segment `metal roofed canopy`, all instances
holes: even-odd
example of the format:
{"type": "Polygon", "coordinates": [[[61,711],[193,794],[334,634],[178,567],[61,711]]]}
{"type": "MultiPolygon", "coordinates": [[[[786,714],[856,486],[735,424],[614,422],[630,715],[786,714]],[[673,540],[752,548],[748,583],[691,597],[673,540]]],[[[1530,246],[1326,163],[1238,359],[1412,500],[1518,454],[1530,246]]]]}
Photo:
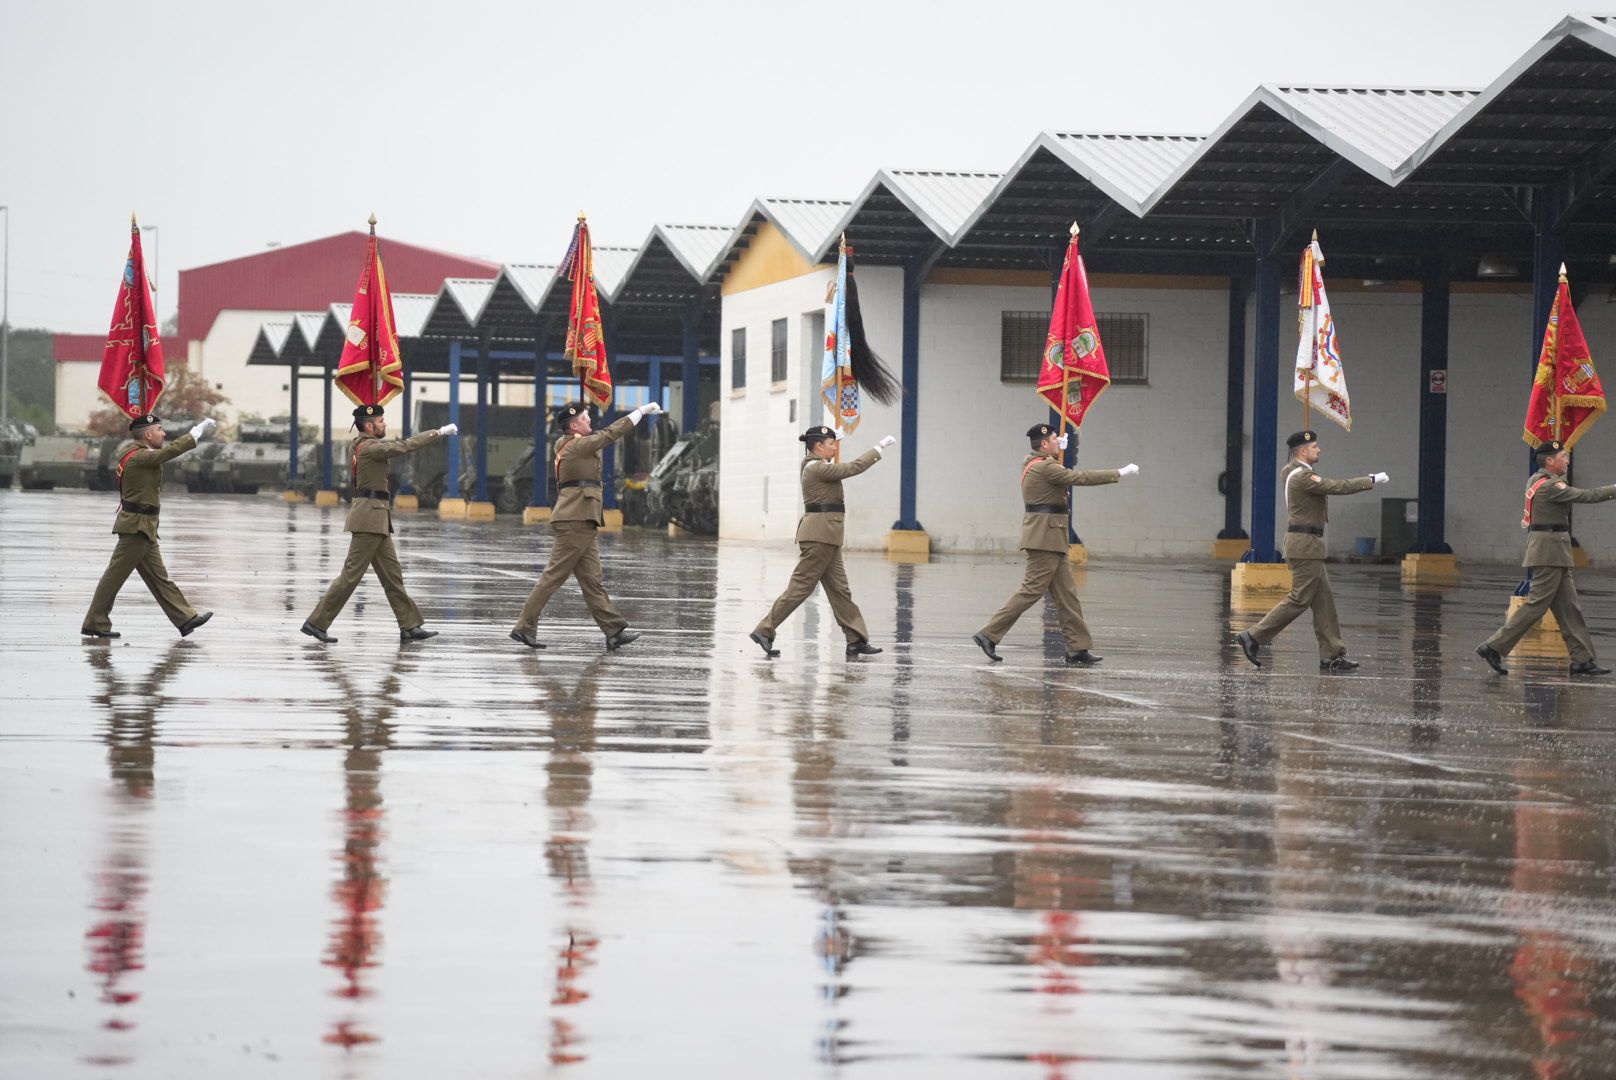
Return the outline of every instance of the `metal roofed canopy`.
{"type": "Polygon", "coordinates": [[[606,316],[614,343],[627,352],[672,355],[683,351],[684,320],[693,312],[698,320],[699,349],[711,353],[718,352],[721,311],[715,288],[707,282],[706,273],[716,261],[731,230],[721,226],[658,226],[653,229],[610,300],[606,316]]]}
{"type": "Polygon", "coordinates": [[[755,200],[731,234],[720,256],[709,272],[709,279],[721,280],[749,246],[760,225],[766,221],[775,225],[803,258],[811,264],[822,262],[820,255],[835,232],[837,225],[853,204],[845,200],[782,198],[770,197],[755,200]]]}
{"type": "Polygon", "coordinates": [[[868,264],[902,264],[948,244],[1001,178],[999,173],[883,169],[879,171],[825,238],[816,261],[825,261],[836,251],[840,234],[846,233],[861,262],[868,264]]]}
{"type": "Polygon", "coordinates": [[[490,279],[450,278],[445,280],[421,327],[420,336],[440,338],[462,338],[475,337],[478,332],[478,320],[484,306],[493,290],[494,281],[490,279]]]}

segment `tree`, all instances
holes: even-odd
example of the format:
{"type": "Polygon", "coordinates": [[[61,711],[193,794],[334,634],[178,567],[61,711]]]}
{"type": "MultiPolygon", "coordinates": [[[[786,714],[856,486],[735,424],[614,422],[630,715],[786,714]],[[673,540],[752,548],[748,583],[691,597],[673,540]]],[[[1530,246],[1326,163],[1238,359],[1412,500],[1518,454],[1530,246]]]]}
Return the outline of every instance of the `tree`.
{"type": "MultiPolygon", "coordinates": [[[[161,409],[160,415],[178,418],[203,418],[214,414],[219,406],[228,403],[228,396],[214,389],[204,378],[191,371],[187,361],[168,361],[165,366],[165,387],[157,402],[161,409]]],[[[119,410],[109,406],[92,414],[85,429],[92,435],[115,435],[127,432],[128,418],[119,410]]]]}

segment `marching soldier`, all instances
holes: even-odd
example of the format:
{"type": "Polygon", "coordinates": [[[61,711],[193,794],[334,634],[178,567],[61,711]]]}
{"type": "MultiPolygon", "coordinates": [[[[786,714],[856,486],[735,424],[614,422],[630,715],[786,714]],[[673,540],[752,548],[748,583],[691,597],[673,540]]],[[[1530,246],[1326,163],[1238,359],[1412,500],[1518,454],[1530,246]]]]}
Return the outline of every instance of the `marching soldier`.
{"type": "Polygon", "coordinates": [[[375,571],[399,625],[401,641],[419,641],[436,636],[437,632],[424,629],[422,613],[406,591],[393,538],[388,465],[394,458],[417,451],[434,440],[458,432],[454,423],[401,440],[387,441],[384,408],[379,405],[361,405],[352,411],[360,433],[350,451],[351,506],[344,529],[352,534],[349,551],[341,570],[300,630],[324,644],[339,640],[326,632],[369,568],[375,571]]]}
{"type": "Polygon", "coordinates": [[[128,425],[133,440],[120,448],[116,472],[120,496],[119,509],[112,530],[119,538],[112,558],[100,580],[81,628],[81,636],[108,640],[122,636],[111,629],[111,611],[120,590],[132,570],[138,572],[165,614],[183,636],[188,636],[212,618],[212,611],[197,612],[169,577],[159,549],[158,524],[164,464],[195,447],[198,441],[217,424],[212,418],[203,419],[186,434],[166,445],[166,434],[157,415],[148,412],[128,425]]]}
{"type": "Polygon", "coordinates": [[[551,597],[569,576],[575,577],[592,616],[606,637],[606,649],[612,652],[638,639],[639,633],[627,629],[627,621],[616,611],[604,586],[596,531],[604,525],[602,481],[604,448],[624,438],[645,415],[660,415],[663,410],[657,401],[639,407],[599,432],[592,432],[591,414],[583,402],[558,408],[555,419],[565,432],[554,445],[557,494],[551,517],[553,540],[550,559],[525,604],[509,637],[533,650],[546,647],[536,639],[538,619],[551,597]]]}
{"type": "Polygon", "coordinates": [[[844,532],[843,480],[863,473],[882,458],[884,449],[897,442],[894,436],[883,437],[876,446],[851,462],[836,462],[839,435],[827,425],[810,427],[798,440],[805,444],[806,455],[799,468],[805,509],[795,535],[800,551],[799,561],[786,588],[749,637],[771,660],[780,654],[772,645],[778,626],[810,596],[816,586],[823,586],[834,616],[847,638],[846,656],[879,655],[883,650],[870,645],[862,614],[852,598],[841,554],[844,532]]]}
{"type": "Polygon", "coordinates": [[[1510,613],[1503,627],[1475,650],[1498,674],[1508,674],[1502,660],[1547,611],[1552,611],[1571,654],[1570,675],[1603,675],[1611,672],[1597,663],[1572,574],[1573,563],[1569,513],[1573,504],[1601,502],[1616,499],[1616,484],[1586,490],[1570,486],[1565,480],[1571,453],[1560,441],[1544,442],[1536,451],[1539,467],[1528,483],[1521,526],[1529,532],[1521,565],[1530,569],[1530,591],[1524,603],[1510,613]]]}
{"type": "Polygon", "coordinates": [[[1313,470],[1322,450],[1314,430],[1302,430],[1286,439],[1291,454],[1281,476],[1289,520],[1283,553],[1293,572],[1292,590],[1255,625],[1237,635],[1237,641],[1248,661],[1260,668],[1259,651],[1304,611],[1311,608],[1320,655],[1320,671],[1344,672],[1356,669],[1361,665],[1347,658],[1339,627],[1333,594],[1326,570],[1325,524],[1328,518],[1327,497],[1358,493],[1390,481],[1384,471],[1348,480],[1326,479],[1313,470]]]}
{"type": "Polygon", "coordinates": [[[1090,665],[1098,663],[1104,658],[1091,652],[1092,638],[1084,620],[1068,556],[1069,489],[1075,486],[1092,486],[1119,482],[1121,478],[1139,473],[1139,466],[1131,463],[1115,470],[1077,470],[1064,468],[1059,458],[1069,439],[1048,424],[1037,424],[1027,431],[1031,449],[1023,464],[1020,481],[1024,511],[1019,548],[1026,552],[1025,579],[1019,591],[1012,595],[971,640],[995,663],[1003,659],[995,647],[1027,609],[1048,593],[1054,594],[1068,663],[1090,665]]]}

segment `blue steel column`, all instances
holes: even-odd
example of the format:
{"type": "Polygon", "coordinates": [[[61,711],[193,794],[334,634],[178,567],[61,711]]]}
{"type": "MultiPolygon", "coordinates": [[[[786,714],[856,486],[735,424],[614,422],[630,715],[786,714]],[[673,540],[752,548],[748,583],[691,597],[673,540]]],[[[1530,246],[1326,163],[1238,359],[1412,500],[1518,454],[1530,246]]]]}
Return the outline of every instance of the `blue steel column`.
{"type": "Polygon", "coordinates": [[[334,367],[334,360],[327,367],[323,390],[323,414],[324,432],[321,457],[322,481],[321,490],[333,491],[332,474],[332,419],[334,367]]]}
{"type": "Polygon", "coordinates": [[[1278,355],[1280,270],[1272,248],[1271,226],[1260,222],[1254,233],[1257,250],[1255,282],[1256,311],[1252,431],[1252,460],[1250,530],[1250,548],[1245,561],[1260,563],[1278,562],[1279,557],[1274,545],[1278,390],[1278,355]]]}
{"type": "Polygon", "coordinates": [[[488,502],[487,473],[488,417],[488,371],[490,344],[489,335],[485,332],[479,339],[477,363],[476,430],[474,501],[488,502]]]}
{"type": "Polygon", "coordinates": [[[1426,267],[1422,279],[1420,374],[1419,401],[1420,405],[1418,505],[1418,536],[1414,552],[1452,554],[1445,541],[1445,472],[1447,441],[1447,394],[1431,391],[1431,371],[1448,368],[1450,313],[1450,274],[1445,264],[1436,262],[1426,267]]]}
{"type": "Polygon", "coordinates": [[[291,365],[290,400],[290,410],[291,416],[289,442],[290,449],[288,483],[288,489],[295,487],[298,477],[299,436],[298,427],[299,401],[299,365],[295,363],[291,365]]]}
{"type": "Polygon", "coordinates": [[[893,530],[922,531],[917,516],[918,444],[918,396],[921,274],[919,266],[905,265],[903,273],[902,328],[902,382],[899,477],[900,481],[900,517],[893,525],[893,530]]]}
{"type": "MultiPolygon", "coordinates": [[[[449,343],[448,423],[458,424],[460,408],[460,384],[462,353],[462,343],[457,339],[449,343]]],[[[456,434],[449,437],[446,454],[444,498],[461,498],[460,479],[461,464],[460,457],[460,436],[456,434]]]]}
{"type": "Polygon", "coordinates": [[[548,423],[548,325],[541,321],[535,332],[533,379],[534,383],[532,479],[532,488],[529,505],[539,508],[548,504],[547,479],[548,455],[547,445],[548,423]]]}
{"type": "MultiPolygon", "coordinates": [[[[615,488],[616,442],[608,445],[604,448],[602,488],[603,509],[616,509],[618,504],[615,488]]],[[[601,425],[604,429],[616,418],[615,411],[610,409],[602,413],[601,425]]]]}
{"type": "Polygon", "coordinates": [[[1246,313],[1251,284],[1243,278],[1231,277],[1229,281],[1227,338],[1224,488],[1225,520],[1217,539],[1250,539],[1242,526],[1243,462],[1244,440],[1246,313]]]}
{"type": "Polygon", "coordinates": [[[682,429],[684,434],[692,434],[700,425],[700,398],[699,335],[700,309],[697,302],[693,302],[681,311],[682,351],[683,358],[682,373],[682,429]]]}
{"type": "MultiPolygon", "coordinates": [[[[663,393],[662,368],[662,360],[658,357],[654,357],[649,362],[649,377],[648,402],[655,402],[661,404],[663,393]]],[[[657,417],[648,415],[644,419],[648,426],[655,424],[657,417]]]]}
{"type": "MultiPolygon", "coordinates": [[[[408,365],[401,372],[403,384],[402,397],[402,416],[400,424],[401,437],[407,439],[412,435],[413,418],[412,413],[413,382],[408,365]]],[[[401,473],[400,494],[416,494],[416,489],[413,480],[415,475],[414,456],[410,455],[405,457],[401,473]]]]}

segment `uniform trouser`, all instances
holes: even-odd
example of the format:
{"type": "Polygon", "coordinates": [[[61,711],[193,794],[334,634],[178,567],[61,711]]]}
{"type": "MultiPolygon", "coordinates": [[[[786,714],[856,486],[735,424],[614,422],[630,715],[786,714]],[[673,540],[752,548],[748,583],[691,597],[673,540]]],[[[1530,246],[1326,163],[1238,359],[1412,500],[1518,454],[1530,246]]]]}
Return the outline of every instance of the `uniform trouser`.
{"type": "Polygon", "coordinates": [[[374,569],[401,630],[410,630],[421,626],[424,620],[420,610],[405,590],[402,571],[391,535],[374,533],[352,533],[348,555],[341,570],[322,597],[308,622],[322,631],[326,631],[341,611],[368,569],[374,569]]]}
{"type": "Polygon", "coordinates": [[[980,632],[995,644],[1002,640],[1021,615],[1047,593],[1052,593],[1056,601],[1058,620],[1069,653],[1091,649],[1093,641],[1083,616],[1068,555],[1065,551],[1026,550],[1026,570],[1023,584],[990,619],[980,632]]]}
{"type": "Polygon", "coordinates": [[[589,521],[552,522],[553,543],[549,561],[523,607],[515,629],[530,636],[535,632],[540,615],[552,596],[569,576],[576,578],[588,609],[602,632],[610,638],[625,629],[628,623],[615,608],[603,584],[603,571],[598,549],[596,523],[589,521]]]}
{"type": "Polygon", "coordinates": [[[139,574],[173,625],[179,627],[198,614],[169,577],[157,542],[142,534],[120,534],[112,557],[99,582],[83,624],[85,628],[106,632],[112,630],[111,611],[121,588],[132,571],[139,574]]]}
{"type": "Polygon", "coordinates": [[[754,631],[772,641],[780,624],[794,612],[812,593],[816,586],[822,586],[831,607],[833,615],[850,643],[868,640],[868,634],[862,615],[852,597],[839,545],[815,542],[801,542],[798,563],[786,588],[754,631]]]}
{"type": "Polygon", "coordinates": [[[1341,634],[1334,598],[1325,563],[1322,559],[1288,559],[1294,581],[1290,592],[1256,624],[1247,631],[1261,645],[1266,645],[1286,627],[1308,609],[1312,610],[1313,625],[1321,661],[1330,660],[1344,654],[1346,650],[1341,634]]]}
{"type": "Polygon", "coordinates": [[[1557,566],[1537,566],[1530,568],[1532,577],[1529,594],[1524,602],[1511,613],[1502,627],[1484,643],[1502,655],[1507,655],[1538,622],[1546,611],[1553,612],[1574,663],[1594,661],[1595,655],[1582,612],[1571,569],[1557,566]]]}

